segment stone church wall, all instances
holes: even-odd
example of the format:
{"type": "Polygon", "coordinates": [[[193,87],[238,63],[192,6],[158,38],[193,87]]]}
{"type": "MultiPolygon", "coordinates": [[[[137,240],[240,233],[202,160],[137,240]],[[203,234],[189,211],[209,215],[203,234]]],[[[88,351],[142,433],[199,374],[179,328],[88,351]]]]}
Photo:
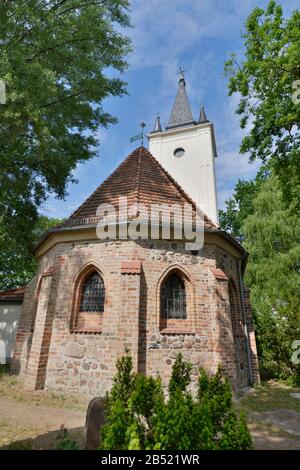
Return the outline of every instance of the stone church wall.
{"type": "Polygon", "coordinates": [[[235,261],[213,245],[205,245],[197,256],[185,251],[183,242],[146,240],[148,241],[103,241],[64,243],[58,244],[41,258],[37,275],[25,293],[24,306],[18,331],[14,361],[15,370],[19,369],[24,378],[28,388],[47,388],[73,393],[87,394],[91,396],[102,395],[111,387],[117,358],[123,355],[127,348],[131,353],[135,370],[156,376],[160,375],[165,385],[170,377],[172,364],[178,352],[182,352],[184,357],[192,362],[192,384],[196,383],[198,367],[203,367],[212,374],[221,363],[235,388],[246,385],[248,372],[243,343],[232,326],[232,314],[229,301],[229,278],[237,282],[237,270],[235,261]],[[100,331],[75,331],[71,328],[74,312],[76,284],[81,272],[93,265],[102,275],[105,285],[105,307],[100,331]],[[174,269],[181,273],[184,278],[187,291],[187,319],[167,323],[160,318],[160,286],[165,276],[174,269]],[[221,268],[227,276],[216,276],[216,268],[221,268]]]}

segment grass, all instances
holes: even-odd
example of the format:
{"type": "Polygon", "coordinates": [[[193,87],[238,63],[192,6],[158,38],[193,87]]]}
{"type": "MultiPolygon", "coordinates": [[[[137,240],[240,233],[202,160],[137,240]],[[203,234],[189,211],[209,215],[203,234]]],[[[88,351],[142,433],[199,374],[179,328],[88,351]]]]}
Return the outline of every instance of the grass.
{"type": "Polygon", "coordinates": [[[274,381],[270,381],[267,383],[253,388],[245,397],[240,400],[239,407],[246,412],[249,411],[263,412],[283,408],[293,410],[300,413],[300,399],[294,398],[290,396],[290,393],[300,393],[300,388],[296,388],[274,381]]]}

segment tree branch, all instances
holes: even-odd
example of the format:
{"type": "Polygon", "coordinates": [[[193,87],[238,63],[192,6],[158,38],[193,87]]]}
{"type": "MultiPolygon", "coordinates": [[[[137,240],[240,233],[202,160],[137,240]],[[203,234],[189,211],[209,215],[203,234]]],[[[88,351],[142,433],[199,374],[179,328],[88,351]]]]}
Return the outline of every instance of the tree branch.
{"type": "Polygon", "coordinates": [[[72,98],[78,96],[84,92],[86,90],[80,90],[80,91],[67,96],[61,98],[41,106],[41,108],[44,108],[49,107],[54,105],[72,98]]]}

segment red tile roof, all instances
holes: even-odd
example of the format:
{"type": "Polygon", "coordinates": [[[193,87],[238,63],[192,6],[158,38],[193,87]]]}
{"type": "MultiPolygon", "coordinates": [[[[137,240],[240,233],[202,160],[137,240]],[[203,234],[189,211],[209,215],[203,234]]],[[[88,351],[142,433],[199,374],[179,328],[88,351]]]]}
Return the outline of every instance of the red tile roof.
{"type": "Polygon", "coordinates": [[[25,287],[20,287],[18,288],[1,291],[0,292],[0,299],[1,301],[5,300],[9,301],[16,300],[23,300],[25,289],[25,287]]]}
{"type": "MultiPolygon", "coordinates": [[[[196,205],[181,187],[159,163],[145,147],[139,147],[132,152],[119,166],[95,191],[64,223],[63,226],[74,226],[98,223],[99,219],[96,215],[97,207],[102,204],[112,204],[117,210],[119,202],[119,196],[126,196],[128,207],[135,205],[144,205],[150,214],[150,206],[153,204],[166,204],[169,206],[173,204],[180,205],[181,211],[186,203],[192,205],[195,214],[196,205]]],[[[205,224],[205,228],[216,229],[218,228],[206,215],[204,219],[205,224]]]]}

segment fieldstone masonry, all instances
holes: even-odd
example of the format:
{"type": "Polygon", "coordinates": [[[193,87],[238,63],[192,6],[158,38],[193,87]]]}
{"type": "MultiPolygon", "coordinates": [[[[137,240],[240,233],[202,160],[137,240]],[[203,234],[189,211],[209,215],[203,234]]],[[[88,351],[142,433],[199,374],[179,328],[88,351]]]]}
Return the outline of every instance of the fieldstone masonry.
{"type": "Polygon", "coordinates": [[[193,364],[192,375],[192,388],[196,381],[199,367],[203,367],[210,373],[214,373],[220,363],[236,389],[259,380],[255,342],[248,290],[241,298],[237,260],[217,245],[205,244],[202,250],[196,254],[185,251],[184,242],[171,240],[118,241],[102,241],[95,239],[56,244],[40,258],[37,275],[27,287],[17,336],[13,367],[21,373],[30,389],[45,388],[94,396],[102,396],[111,388],[117,358],[123,355],[127,348],[131,353],[135,371],[162,377],[163,383],[167,384],[173,363],[179,350],[193,364]],[[105,284],[105,306],[100,329],[91,324],[89,331],[72,330],[72,318],[76,314],[74,304],[77,282],[84,270],[92,267],[100,272],[105,284]],[[166,322],[160,319],[160,286],[164,277],[173,270],[182,273],[187,291],[187,319],[166,322]],[[242,307],[246,316],[247,331],[245,335],[242,307]]]}

